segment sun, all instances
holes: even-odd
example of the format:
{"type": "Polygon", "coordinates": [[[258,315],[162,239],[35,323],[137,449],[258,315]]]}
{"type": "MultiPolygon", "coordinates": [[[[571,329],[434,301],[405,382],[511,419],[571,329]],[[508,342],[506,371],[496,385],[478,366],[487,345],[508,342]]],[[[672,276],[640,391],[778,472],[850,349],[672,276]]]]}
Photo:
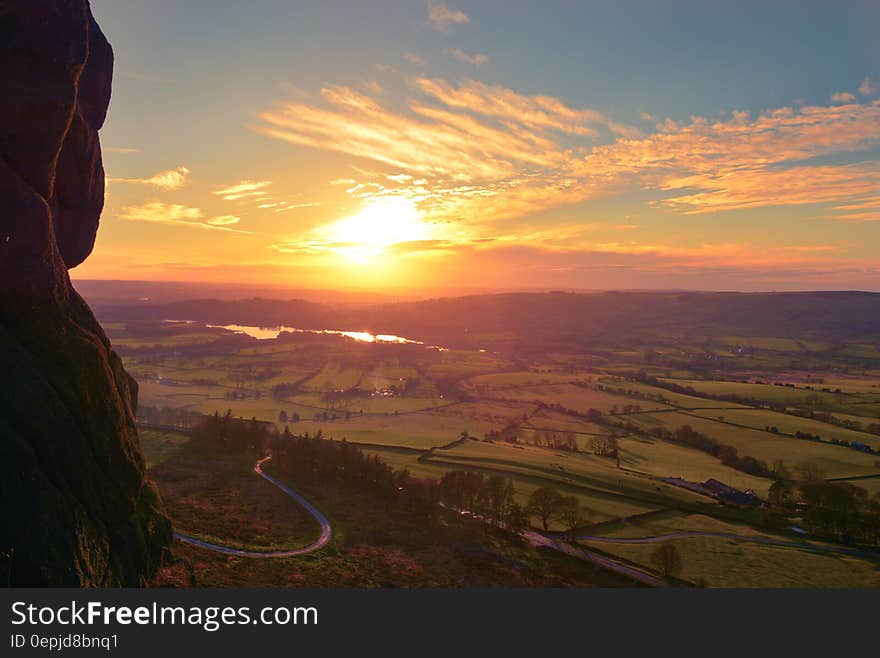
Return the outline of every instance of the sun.
{"type": "Polygon", "coordinates": [[[327,240],[333,244],[333,251],[354,262],[366,262],[387,251],[389,247],[403,243],[420,241],[430,239],[433,233],[432,225],[426,221],[412,200],[404,197],[387,197],[371,201],[354,215],[341,219],[327,227],[327,240]]]}

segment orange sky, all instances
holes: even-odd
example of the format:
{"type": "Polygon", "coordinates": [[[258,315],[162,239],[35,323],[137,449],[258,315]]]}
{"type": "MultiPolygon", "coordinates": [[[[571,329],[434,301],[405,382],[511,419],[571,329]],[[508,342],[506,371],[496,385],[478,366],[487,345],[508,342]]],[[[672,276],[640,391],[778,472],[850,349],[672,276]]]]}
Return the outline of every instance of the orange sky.
{"type": "MultiPolygon", "coordinates": [[[[231,281],[329,288],[503,287],[776,289],[843,288],[880,289],[880,162],[880,106],[877,58],[856,48],[837,70],[806,77],[780,52],[766,62],[780,82],[768,88],[742,83],[753,64],[734,71],[718,51],[688,86],[645,91],[637,104],[630,97],[647,82],[625,72],[621,61],[593,61],[582,71],[567,62],[588,52],[587,42],[564,40],[565,8],[548,4],[548,21],[559,20],[559,42],[545,38],[530,45],[529,59],[560,51],[535,77],[500,62],[525,57],[517,41],[502,34],[511,27],[488,7],[417,3],[401,13],[395,41],[381,40],[379,32],[390,28],[364,19],[360,41],[347,43],[345,66],[314,45],[273,40],[271,31],[282,25],[280,4],[266,0],[262,18],[220,13],[213,31],[254,29],[265,36],[234,55],[266,64],[240,72],[219,45],[192,34],[180,53],[148,50],[141,27],[175,29],[173,21],[186,26],[186,9],[138,3],[127,9],[97,0],[94,8],[117,51],[117,72],[109,122],[102,135],[108,179],[106,206],[95,254],[71,275],[77,278],[231,281]],[[726,90],[738,82],[744,87],[740,105],[731,105],[726,90]],[[285,76],[283,65],[295,70],[304,59],[311,65],[301,76],[285,76]],[[728,85],[716,93],[716,77],[728,85]]],[[[636,48],[625,55],[642,68],[652,62],[636,48]]],[[[615,28],[628,33],[627,17],[616,16],[615,28]]],[[[331,30],[333,23],[323,16],[315,29],[331,30]]],[[[669,37],[656,32],[659,49],[669,37]]]]}

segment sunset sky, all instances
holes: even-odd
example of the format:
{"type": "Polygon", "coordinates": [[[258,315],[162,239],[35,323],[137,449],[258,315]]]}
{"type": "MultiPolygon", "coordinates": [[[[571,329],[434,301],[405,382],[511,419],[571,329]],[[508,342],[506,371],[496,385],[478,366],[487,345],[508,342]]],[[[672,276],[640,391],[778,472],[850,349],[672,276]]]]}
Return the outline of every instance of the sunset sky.
{"type": "Polygon", "coordinates": [[[95,251],[73,278],[235,282],[330,288],[521,288],[880,289],[880,2],[700,2],[604,1],[299,2],[291,0],[92,0],[94,14],[117,53],[113,97],[102,139],[108,182],[107,200],[95,251]]]}

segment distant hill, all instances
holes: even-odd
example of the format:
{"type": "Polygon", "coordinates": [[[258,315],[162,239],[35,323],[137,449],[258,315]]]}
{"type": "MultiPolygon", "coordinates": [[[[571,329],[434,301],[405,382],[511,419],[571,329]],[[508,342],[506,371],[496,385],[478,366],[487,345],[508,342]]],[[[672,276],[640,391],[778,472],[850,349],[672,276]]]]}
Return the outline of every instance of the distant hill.
{"type": "Polygon", "coordinates": [[[355,316],[363,326],[374,330],[438,341],[464,340],[469,343],[485,338],[504,342],[515,340],[592,344],[639,340],[651,340],[679,335],[715,336],[728,335],[816,338],[835,341],[860,339],[875,340],[880,336],[880,294],[857,292],[740,293],[658,292],[606,292],[589,294],[555,293],[523,293],[462,297],[372,307],[355,316]]]}
{"type": "Polygon", "coordinates": [[[192,320],[211,323],[358,330],[394,334],[448,346],[501,348],[505,346],[572,347],[673,340],[685,336],[769,336],[838,341],[866,340],[875,341],[880,334],[880,293],[849,292],[724,293],[676,292],[622,292],[576,293],[552,292],[548,293],[509,293],[445,298],[353,308],[299,300],[256,299],[234,300],[201,299],[159,304],[95,304],[96,315],[104,321],[192,320]]]}
{"type": "Polygon", "coordinates": [[[265,326],[287,325],[302,328],[322,328],[338,321],[341,311],[332,306],[298,299],[288,300],[254,298],[234,300],[208,299],[193,299],[159,304],[147,302],[130,303],[106,302],[92,303],[96,314],[102,321],[142,321],[187,320],[219,324],[235,324],[265,326]]]}

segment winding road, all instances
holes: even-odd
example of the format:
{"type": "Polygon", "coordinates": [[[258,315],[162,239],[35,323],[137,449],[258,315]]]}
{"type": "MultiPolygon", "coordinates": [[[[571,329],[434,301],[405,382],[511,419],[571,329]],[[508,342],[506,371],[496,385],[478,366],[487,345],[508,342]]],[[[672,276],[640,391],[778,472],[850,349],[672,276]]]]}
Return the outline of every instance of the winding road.
{"type": "Polygon", "coordinates": [[[317,520],[321,527],[321,534],[314,542],[304,547],[296,549],[279,551],[250,551],[208,542],[182,533],[174,533],[175,539],[188,544],[225,554],[253,558],[280,558],[300,556],[316,551],[326,545],[332,536],[332,527],[326,516],[305,498],[275,478],[263,472],[262,465],[271,460],[271,456],[266,456],[256,462],[253,468],[254,472],[278,488],[304,508],[317,520]]]}

